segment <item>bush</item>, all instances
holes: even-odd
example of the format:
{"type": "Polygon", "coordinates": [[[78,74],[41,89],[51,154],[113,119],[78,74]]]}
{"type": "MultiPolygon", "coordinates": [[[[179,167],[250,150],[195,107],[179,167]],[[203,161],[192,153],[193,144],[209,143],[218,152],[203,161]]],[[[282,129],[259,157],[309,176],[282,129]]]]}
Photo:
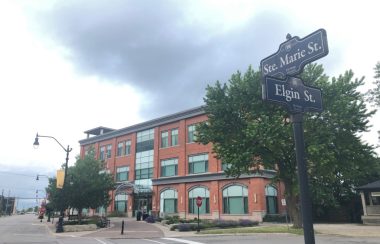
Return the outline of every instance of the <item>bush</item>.
{"type": "Polygon", "coordinates": [[[146,218],[145,219],[146,222],[149,223],[155,223],[155,218],[154,217],[150,215],[151,216],[149,216],[146,218]]]}
{"type": "MultiPolygon", "coordinates": [[[[183,224],[178,224],[177,227],[178,231],[182,232],[187,231],[196,231],[198,229],[198,225],[194,223],[181,223],[183,224]]],[[[199,229],[203,229],[205,228],[201,223],[199,226],[199,229]]]]}
{"type": "Polygon", "coordinates": [[[126,217],[126,213],[117,211],[114,211],[108,214],[106,215],[109,217],[126,217]]]}
{"type": "Polygon", "coordinates": [[[254,221],[247,219],[240,219],[238,223],[239,223],[239,226],[245,227],[256,226],[260,223],[258,221],[254,221]]]}
{"type": "Polygon", "coordinates": [[[174,216],[166,216],[165,219],[166,220],[166,224],[170,225],[171,224],[180,223],[180,219],[178,215],[177,217],[176,215],[174,216]]]}
{"type": "Polygon", "coordinates": [[[224,228],[236,227],[240,224],[236,221],[230,220],[216,220],[214,221],[215,227],[224,228]]]}
{"type": "MultiPolygon", "coordinates": [[[[263,221],[264,222],[271,222],[286,223],[286,215],[274,214],[268,214],[264,216],[263,221]]],[[[288,219],[289,221],[289,218],[288,219]]]]}

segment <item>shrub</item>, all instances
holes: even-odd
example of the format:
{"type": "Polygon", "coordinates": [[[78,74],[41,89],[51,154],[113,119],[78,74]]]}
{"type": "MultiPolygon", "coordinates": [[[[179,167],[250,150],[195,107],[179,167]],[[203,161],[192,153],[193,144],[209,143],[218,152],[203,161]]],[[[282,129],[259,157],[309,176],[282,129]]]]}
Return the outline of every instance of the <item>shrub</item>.
{"type": "Polygon", "coordinates": [[[126,217],[126,213],[117,211],[114,211],[108,214],[106,215],[109,217],[126,217]]]}
{"type": "Polygon", "coordinates": [[[214,223],[216,227],[223,228],[236,227],[240,224],[236,221],[230,220],[215,220],[214,223]]]}
{"type": "Polygon", "coordinates": [[[167,220],[166,224],[170,224],[169,225],[171,224],[178,223],[180,222],[180,220],[179,216],[167,216],[166,215],[165,220],[167,220]]]}
{"type": "MultiPolygon", "coordinates": [[[[181,223],[183,224],[178,224],[177,227],[178,231],[182,232],[187,231],[194,231],[198,229],[198,225],[194,223],[181,223]]],[[[199,229],[204,229],[204,227],[201,223],[199,226],[199,229]]]]}
{"type": "Polygon", "coordinates": [[[263,221],[264,222],[271,222],[286,223],[286,215],[272,214],[268,214],[264,216],[263,221]]]}
{"type": "Polygon", "coordinates": [[[155,218],[154,217],[150,215],[151,216],[149,216],[144,220],[148,223],[155,223],[155,218]]]}
{"type": "Polygon", "coordinates": [[[239,226],[246,227],[252,226],[256,226],[260,223],[258,221],[254,221],[247,219],[240,219],[238,223],[239,223],[239,226]]]}

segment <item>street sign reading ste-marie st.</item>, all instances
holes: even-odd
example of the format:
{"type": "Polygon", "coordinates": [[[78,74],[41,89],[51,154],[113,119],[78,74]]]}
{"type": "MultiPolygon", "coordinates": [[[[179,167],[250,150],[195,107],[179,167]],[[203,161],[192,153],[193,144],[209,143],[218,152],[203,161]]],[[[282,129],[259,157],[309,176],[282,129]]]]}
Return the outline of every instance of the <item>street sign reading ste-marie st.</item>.
{"type": "Polygon", "coordinates": [[[326,31],[324,29],[320,29],[312,33],[302,39],[296,36],[291,38],[280,45],[278,51],[270,56],[266,58],[261,61],[261,69],[263,77],[268,76],[276,77],[280,78],[284,78],[288,75],[294,75],[300,73],[305,65],[325,56],[328,54],[328,48],[326,31]]]}

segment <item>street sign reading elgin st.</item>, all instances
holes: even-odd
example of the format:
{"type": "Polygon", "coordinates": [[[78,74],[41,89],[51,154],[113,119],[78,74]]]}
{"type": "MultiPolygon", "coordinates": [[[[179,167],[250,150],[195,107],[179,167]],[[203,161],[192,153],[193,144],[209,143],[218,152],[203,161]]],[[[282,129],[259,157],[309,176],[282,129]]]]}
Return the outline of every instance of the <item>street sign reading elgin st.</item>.
{"type": "Polygon", "coordinates": [[[262,60],[260,65],[263,77],[268,76],[276,77],[280,78],[284,78],[288,75],[294,75],[300,73],[305,65],[325,56],[328,54],[328,48],[326,31],[324,29],[320,29],[301,39],[296,36],[291,38],[280,45],[278,51],[270,56],[262,60]]]}
{"type": "Polygon", "coordinates": [[[294,113],[302,113],[310,111],[315,112],[320,112],[323,110],[322,103],[322,95],[320,89],[309,86],[304,85],[301,79],[294,77],[289,77],[285,80],[283,80],[272,77],[267,76],[265,79],[265,92],[263,93],[263,97],[265,100],[281,104],[287,106],[289,112],[294,113]]]}

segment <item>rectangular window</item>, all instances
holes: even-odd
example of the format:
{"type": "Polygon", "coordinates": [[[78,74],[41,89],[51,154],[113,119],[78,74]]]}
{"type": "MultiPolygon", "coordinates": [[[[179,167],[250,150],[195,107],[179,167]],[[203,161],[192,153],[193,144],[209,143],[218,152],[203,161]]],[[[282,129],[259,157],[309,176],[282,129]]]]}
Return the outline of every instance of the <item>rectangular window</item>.
{"type": "Polygon", "coordinates": [[[131,140],[127,140],[125,143],[125,155],[130,155],[131,151],[131,140]]]}
{"type": "Polygon", "coordinates": [[[165,148],[169,146],[169,142],[168,131],[162,131],[161,134],[161,148],[165,148]]]}
{"type": "Polygon", "coordinates": [[[105,146],[104,146],[100,147],[99,161],[100,160],[104,160],[105,158],[105,146]]]}
{"type": "Polygon", "coordinates": [[[202,173],[208,172],[208,154],[203,154],[199,155],[189,156],[189,174],[193,174],[202,173]]]}
{"type": "Polygon", "coordinates": [[[116,180],[117,182],[124,181],[128,181],[129,175],[129,166],[125,166],[123,167],[118,167],[116,170],[116,180]]]}
{"type": "Polygon", "coordinates": [[[174,146],[178,145],[178,129],[175,129],[171,130],[171,145],[174,146]]]}
{"type": "Polygon", "coordinates": [[[154,129],[151,129],[143,131],[137,133],[137,139],[136,148],[136,152],[139,152],[151,150],[154,148],[154,129]]]}
{"type": "Polygon", "coordinates": [[[151,129],[143,131],[137,133],[137,142],[141,142],[145,141],[154,140],[154,129],[151,129]]]}
{"type": "Polygon", "coordinates": [[[178,174],[178,159],[176,158],[172,158],[174,159],[170,159],[162,160],[161,163],[161,175],[162,177],[175,176],[178,174]]]}
{"type": "Polygon", "coordinates": [[[151,179],[153,176],[153,168],[146,168],[144,169],[139,169],[135,170],[135,178],[136,180],[145,179],[151,179]]]}
{"type": "Polygon", "coordinates": [[[111,158],[112,145],[107,145],[107,158],[111,158]]]}
{"type": "Polygon", "coordinates": [[[147,150],[149,151],[145,151],[136,153],[136,159],[135,168],[136,166],[135,174],[135,178],[136,180],[143,179],[149,179],[153,177],[153,160],[154,150],[147,150]]]}
{"type": "Polygon", "coordinates": [[[177,213],[177,199],[164,199],[164,212],[167,213],[177,213]]]}
{"type": "Polygon", "coordinates": [[[120,142],[118,143],[117,152],[117,157],[119,157],[123,155],[123,152],[124,142],[120,142]]]}
{"type": "Polygon", "coordinates": [[[231,164],[223,162],[221,163],[222,169],[222,171],[224,171],[232,166],[231,165],[231,164]]]}
{"type": "Polygon", "coordinates": [[[188,126],[188,143],[191,143],[195,141],[196,140],[195,129],[196,125],[192,125],[188,126]]]}

